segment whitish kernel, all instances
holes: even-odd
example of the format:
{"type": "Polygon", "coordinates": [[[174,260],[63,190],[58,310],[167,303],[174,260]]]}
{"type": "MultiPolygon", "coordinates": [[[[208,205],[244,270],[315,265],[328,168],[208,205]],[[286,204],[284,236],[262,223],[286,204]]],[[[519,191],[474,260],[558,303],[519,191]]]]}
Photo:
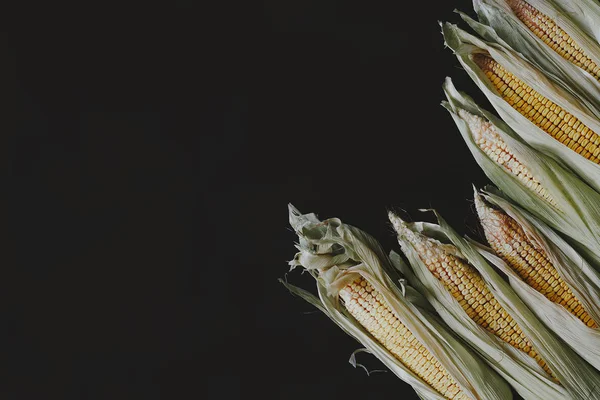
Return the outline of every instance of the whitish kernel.
{"type": "Polygon", "coordinates": [[[406,327],[398,318],[380,294],[363,277],[358,280],[344,287],[339,294],[346,308],[350,313],[374,338],[388,349],[398,360],[442,395],[448,399],[457,400],[470,400],[444,368],[406,327]],[[375,301],[367,301],[366,296],[370,293],[376,293],[375,297],[371,296],[375,301]],[[367,290],[361,292],[362,287],[367,290]]]}
{"type": "Polygon", "coordinates": [[[481,149],[505,170],[517,178],[525,185],[534,191],[539,196],[558,209],[558,205],[539,181],[529,170],[510,150],[499,134],[495,126],[483,118],[461,109],[458,113],[461,118],[466,122],[474,136],[473,138],[478,147],[481,149]]]}

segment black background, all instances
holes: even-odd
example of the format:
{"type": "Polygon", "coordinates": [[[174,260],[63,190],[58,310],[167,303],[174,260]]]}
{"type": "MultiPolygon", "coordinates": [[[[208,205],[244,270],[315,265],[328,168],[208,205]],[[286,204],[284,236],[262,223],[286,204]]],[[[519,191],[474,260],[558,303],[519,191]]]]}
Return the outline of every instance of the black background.
{"type": "MultiPolygon", "coordinates": [[[[6,76],[16,76],[17,127],[8,168],[13,179],[9,218],[17,261],[2,281],[3,330],[7,336],[0,394],[5,399],[211,399],[248,398],[251,394],[282,399],[416,398],[412,389],[388,372],[368,375],[346,362],[359,345],[305,303],[289,294],[276,280],[287,272],[287,261],[293,257],[295,237],[287,224],[287,202],[325,218],[335,216],[376,236],[386,249],[398,249],[386,216],[387,208],[405,209],[414,219],[422,218],[417,208],[436,207],[460,233],[477,230],[471,207],[472,183],[480,186],[488,182],[472,158],[447,112],[441,106],[443,77],[451,75],[456,85],[487,105],[442,40],[437,20],[460,21],[453,8],[472,13],[470,1],[438,2],[396,2],[266,1],[257,7],[220,2],[209,6],[179,0],[158,6],[97,3],[36,8],[16,33],[7,36],[6,76]]],[[[312,281],[294,271],[288,280],[312,288],[312,281]]],[[[375,370],[382,366],[363,354],[360,360],[375,370]]]]}

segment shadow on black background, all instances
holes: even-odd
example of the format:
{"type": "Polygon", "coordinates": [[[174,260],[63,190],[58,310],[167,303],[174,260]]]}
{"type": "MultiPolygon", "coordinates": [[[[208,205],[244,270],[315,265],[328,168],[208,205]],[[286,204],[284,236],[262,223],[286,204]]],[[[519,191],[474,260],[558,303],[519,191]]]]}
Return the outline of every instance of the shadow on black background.
{"type": "MultiPolygon", "coordinates": [[[[486,183],[446,111],[440,105],[442,79],[450,74],[458,85],[489,108],[449,51],[444,49],[437,20],[459,21],[452,8],[470,11],[470,1],[449,4],[381,2],[349,4],[329,1],[264,2],[261,8],[220,3],[204,9],[194,3],[177,1],[154,8],[99,5],[91,7],[39,10],[27,20],[21,35],[9,35],[9,55],[15,55],[17,91],[17,132],[9,165],[14,182],[9,215],[15,241],[16,268],[9,267],[2,296],[7,349],[0,393],[6,399],[138,399],[239,398],[255,393],[268,398],[294,399],[377,398],[390,395],[416,399],[413,390],[389,373],[367,374],[348,365],[348,356],[359,346],[323,316],[286,292],[276,280],[287,272],[287,261],[293,257],[295,237],[287,225],[287,202],[325,218],[335,216],[372,234],[388,249],[398,249],[385,215],[388,208],[402,208],[418,220],[417,208],[436,207],[461,233],[476,229],[471,207],[471,183],[486,183]]],[[[312,288],[309,278],[292,272],[288,279],[312,288]]],[[[363,355],[361,360],[372,369],[380,369],[380,363],[363,355]]]]}

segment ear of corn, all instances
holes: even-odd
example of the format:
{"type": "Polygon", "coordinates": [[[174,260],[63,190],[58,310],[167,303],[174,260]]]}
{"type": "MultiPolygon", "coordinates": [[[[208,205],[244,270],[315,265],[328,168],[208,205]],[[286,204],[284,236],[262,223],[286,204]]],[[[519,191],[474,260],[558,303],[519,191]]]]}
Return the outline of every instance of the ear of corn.
{"type": "Polygon", "coordinates": [[[405,224],[392,214],[390,218],[399,234],[399,241],[417,276],[413,276],[403,267],[403,272],[411,284],[424,293],[447,324],[475,348],[517,391],[523,397],[529,399],[569,399],[565,389],[551,378],[548,367],[523,335],[521,330],[516,323],[501,306],[474,269],[458,258],[456,249],[425,237],[418,232],[428,230],[429,226],[425,224],[405,224]],[[420,255],[429,257],[429,265],[420,255]]]}
{"type": "MultiPolygon", "coordinates": [[[[290,264],[294,267],[301,266],[310,271],[316,279],[319,298],[291,285],[284,283],[292,292],[299,295],[319,308],[346,332],[359,341],[399,377],[411,385],[421,398],[434,400],[449,399],[508,399],[512,397],[508,385],[484,363],[476,357],[442,325],[420,308],[394,284],[385,271],[392,270],[390,261],[373,238],[358,229],[344,224],[338,219],[319,221],[314,214],[302,215],[290,205],[290,222],[300,239],[299,252],[290,264]]],[[[416,292],[412,291],[412,299],[417,298],[416,292]]]]}
{"type": "Polygon", "coordinates": [[[482,196],[475,193],[475,206],[487,241],[496,254],[502,258],[528,285],[545,296],[549,300],[564,307],[569,312],[591,328],[597,328],[598,324],[586,310],[584,306],[563,279],[552,262],[548,253],[539,243],[528,236],[521,225],[502,210],[492,207],[483,200],[482,196]]]}
{"type": "Polygon", "coordinates": [[[542,130],[555,139],[577,153],[596,164],[600,164],[600,136],[574,116],[553,102],[544,97],[522,81],[517,78],[488,55],[480,54],[474,54],[473,60],[489,79],[506,102],[542,130]]]}
{"type": "MultiPolygon", "coordinates": [[[[528,36],[537,38],[536,42],[543,45],[536,48],[544,47],[548,50],[553,52],[572,64],[585,71],[596,79],[600,79],[600,49],[596,41],[588,36],[585,30],[572,19],[577,13],[566,14],[549,2],[536,0],[474,0],[474,7],[481,21],[491,26],[516,50],[525,49],[528,55],[527,48],[533,44],[526,44],[524,32],[514,32],[515,28],[529,32],[528,36]],[[509,27],[514,31],[508,31],[509,27]]],[[[549,54],[545,50],[543,54],[549,54]]]]}
{"type": "Polygon", "coordinates": [[[600,371],[600,331],[597,322],[600,318],[600,275],[578,257],[576,252],[546,226],[532,216],[494,195],[481,195],[475,192],[475,202],[485,235],[493,250],[501,258],[495,257],[491,250],[478,244],[479,252],[510,277],[511,285],[536,314],[549,328],[553,330],[583,358],[600,371]]]}
{"type": "Polygon", "coordinates": [[[549,193],[547,189],[515,153],[502,137],[494,125],[484,118],[478,115],[470,113],[463,109],[458,109],[458,116],[466,123],[473,135],[473,139],[480,149],[494,162],[499,165],[507,172],[518,179],[523,185],[527,187],[555,208],[560,209],[557,203],[549,193]]]}
{"type": "Polygon", "coordinates": [[[585,44],[578,43],[578,37],[574,37],[570,35],[553,19],[535,7],[529,2],[522,0],[507,0],[508,5],[512,10],[517,18],[533,33],[548,46],[565,59],[583,69],[596,78],[600,80],[600,67],[597,62],[593,59],[594,55],[584,51],[585,44]]]}
{"type": "Polygon", "coordinates": [[[428,270],[456,300],[466,313],[475,323],[505,342],[533,358],[536,362],[548,375],[553,377],[551,371],[544,360],[540,356],[515,321],[498,302],[478,272],[462,258],[457,255],[457,250],[441,243],[411,229],[407,224],[394,214],[390,214],[390,218],[404,248],[410,246],[428,270]]]}
{"type": "MultiPolygon", "coordinates": [[[[391,213],[390,218],[398,234],[399,243],[414,269],[414,276],[406,276],[410,283],[423,292],[447,324],[463,337],[503,375],[524,398],[584,398],[590,394],[594,398],[600,398],[600,393],[594,388],[600,378],[597,372],[550,331],[542,323],[513,290],[495,271],[471,244],[457,235],[438,214],[439,225],[424,223],[405,223],[391,213]],[[505,310],[506,316],[500,312],[502,329],[518,327],[532,348],[560,383],[559,387],[546,373],[544,377],[536,373],[537,361],[532,365],[521,357],[524,353],[522,348],[516,351],[509,351],[515,348],[487,330],[479,318],[472,318],[462,302],[468,293],[472,296],[465,303],[475,307],[480,302],[476,295],[483,290],[469,287],[461,281],[467,270],[458,266],[468,265],[478,273],[470,282],[480,281],[484,283],[500,308],[496,309],[495,305],[487,306],[489,310],[505,310]],[[442,270],[455,285],[458,280],[458,287],[454,290],[446,278],[438,279],[432,271],[442,270]],[[514,321],[513,326],[507,318],[509,315],[514,321]],[[547,393],[551,390],[556,390],[552,395],[547,393]],[[417,237],[410,238],[411,233],[417,237]]],[[[483,303],[484,309],[492,297],[483,303]]],[[[525,358],[532,360],[531,356],[526,353],[525,358]]],[[[513,333],[511,339],[520,336],[513,333]]]]}
{"type": "MultiPolygon", "coordinates": [[[[451,114],[465,142],[479,165],[490,179],[510,198],[552,227],[577,241],[592,253],[600,254],[600,195],[581,181],[571,172],[546,155],[535,151],[521,141],[510,127],[492,114],[482,109],[468,96],[457,91],[449,78],[443,86],[448,102],[443,104],[451,114]]],[[[600,263],[590,259],[596,269],[600,272],[600,263]]]]}
{"type": "Polygon", "coordinates": [[[554,158],[559,162],[567,165],[591,186],[600,192],[600,166],[594,153],[598,147],[596,143],[597,135],[600,130],[600,121],[579,100],[546,77],[539,71],[513,51],[498,45],[490,45],[451,24],[444,24],[443,31],[447,45],[452,48],[465,69],[490,101],[505,122],[524,140],[534,148],[554,158]]]}
{"type": "MultiPolygon", "coordinates": [[[[480,23],[474,20],[464,13],[459,13],[463,20],[475,31],[490,43],[494,43],[506,48],[511,48],[517,51],[534,64],[547,75],[551,77],[567,91],[576,96],[596,117],[600,117],[600,81],[578,66],[564,58],[550,46],[532,32],[515,14],[505,0],[476,0],[474,4],[480,23]]],[[[599,65],[600,53],[600,48],[592,42],[592,47],[586,53],[591,60],[587,65],[592,65],[592,73],[596,65],[599,65]]],[[[583,35],[586,43],[585,34],[581,33],[578,37],[583,35]]]]}
{"type": "Polygon", "coordinates": [[[395,315],[389,304],[377,290],[363,277],[359,276],[352,282],[344,286],[339,292],[339,296],[342,300],[345,308],[363,327],[397,359],[411,371],[443,396],[454,399],[468,399],[467,395],[461,390],[456,382],[448,372],[432,355],[429,351],[401,321],[395,315]]]}

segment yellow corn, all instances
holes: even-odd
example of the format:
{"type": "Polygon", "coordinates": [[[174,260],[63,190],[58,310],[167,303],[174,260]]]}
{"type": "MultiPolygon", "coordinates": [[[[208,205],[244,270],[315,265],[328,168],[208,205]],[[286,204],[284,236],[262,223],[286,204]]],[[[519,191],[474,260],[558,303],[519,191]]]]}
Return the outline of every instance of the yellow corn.
{"type": "Polygon", "coordinates": [[[475,196],[475,202],[476,208],[487,240],[492,248],[526,283],[552,301],[563,306],[588,326],[596,328],[597,324],[585,310],[581,303],[574,295],[566,283],[560,276],[543,249],[531,242],[518,222],[502,211],[488,206],[480,196],[475,196]]]}
{"type": "Polygon", "coordinates": [[[505,342],[518,349],[528,354],[551,376],[556,379],[547,365],[533,347],[513,318],[506,312],[493,295],[476,269],[460,258],[448,252],[441,243],[430,239],[403,226],[395,226],[399,233],[414,247],[420,258],[435,278],[439,280],[458,302],[473,321],[505,342]]]}
{"type": "Polygon", "coordinates": [[[572,38],[550,18],[523,0],[509,0],[508,3],[515,14],[534,34],[561,56],[579,67],[585,70],[600,81],[600,68],[595,62],[591,60],[572,38]]]}
{"type": "Polygon", "coordinates": [[[490,158],[508,172],[516,177],[524,184],[535,192],[542,198],[557,208],[559,207],[539,181],[515,156],[507,146],[498,133],[495,126],[488,121],[481,117],[460,109],[458,113],[461,118],[466,122],[473,134],[473,138],[478,147],[484,151],[490,158]]]}
{"type": "Polygon", "coordinates": [[[506,70],[498,63],[489,56],[481,54],[476,54],[472,58],[490,80],[504,99],[516,110],[548,134],[582,156],[600,165],[600,136],[585,125],[575,117],[551,101],[544,97],[506,70]]]}
{"type": "Polygon", "coordinates": [[[401,322],[378,291],[373,288],[364,278],[360,277],[340,290],[339,294],[349,312],[370,334],[396,357],[403,364],[446,398],[456,400],[468,400],[467,396],[460,388],[455,381],[444,368],[406,327],[401,322]]]}

